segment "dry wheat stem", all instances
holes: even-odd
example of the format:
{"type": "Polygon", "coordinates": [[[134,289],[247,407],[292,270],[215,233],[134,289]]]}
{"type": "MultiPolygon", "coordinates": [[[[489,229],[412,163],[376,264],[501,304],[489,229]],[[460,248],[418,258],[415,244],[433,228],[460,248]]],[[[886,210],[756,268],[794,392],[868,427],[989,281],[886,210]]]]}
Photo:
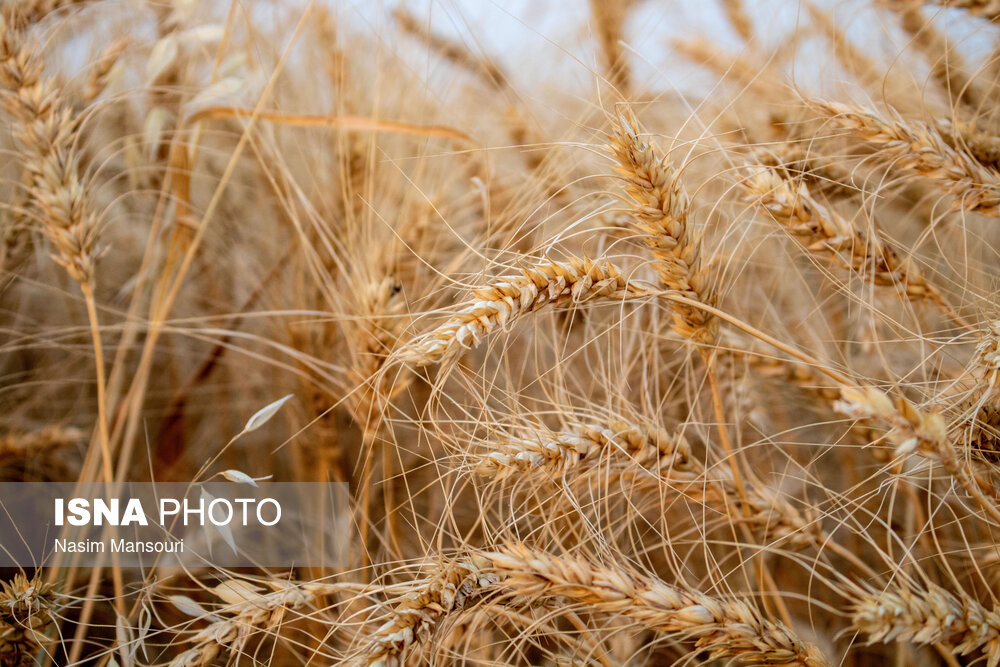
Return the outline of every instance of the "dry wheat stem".
{"type": "Polygon", "coordinates": [[[659,293],[654,286],[625,278],[611,261],[572,257],[565,261],[551,260],[523,269],[520,274],[501,276],[486,286],[473,291],[471,300],[459,308],[443,325],[410,341],[391,354],[391,360],[420,366],[434,363],[454,361],[467,351],[476,348],[486,337],[499,330],[508,330],[524,316],[546,307],[574,306],[597,300],[619,301],[646,297],[659,293]]]}

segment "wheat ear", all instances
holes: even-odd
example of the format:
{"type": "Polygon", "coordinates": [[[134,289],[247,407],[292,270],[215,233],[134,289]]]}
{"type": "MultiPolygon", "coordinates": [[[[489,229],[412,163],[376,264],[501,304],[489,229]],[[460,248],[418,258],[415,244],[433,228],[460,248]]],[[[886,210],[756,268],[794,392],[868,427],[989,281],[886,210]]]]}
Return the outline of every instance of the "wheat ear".
{"type": "Polygon", "coordinates": [[[34,657],[40,647],[48,642],[47,634],[53,627],[53,614],[56,610],[56,599],[50,586],[43,583],[38,579],[28,579],[22,574],[17,574],[11,582],[0,582],[0,664],[13,666],[34,664],[34,657]]]}
{"type": "Polygon", "coordinates": [[[828,119],[834,126],[850,132],[878,148],[878,155],[897,169],[918,175],[938,185],[944,190],[956,197],[955,207],[993,217],[1000,217],[1000,171],[990,165],[984,164],[963,149],[952,147],[936,128],[922,123],[905,121],[899,117],[886,118],[867,108],[820,100],[809,101],[810,106],[828,119]]]}
{"type": "Polygon", "coordinates": [[[773,95],[773,81],[757,67],[747,59],[722,50],[716,43],[700,37],[673,40],[670,45],[682,57],[711,71],[721,79],[759,95],[773,95]]]}
{"type": "Polygon", "coordinates": [[[7,0],[0,9],[0,15],[16,28],[23,28],[38,22],[55,11],[70,6],[83,4],[90,0],[7,0]]]}
{"type": "Polygon", "coordinates": [[[274,631],[283,621],[287,612],[308,607],[319,597],[337,590],[336,585],[326,585],[317,583],[295,584],[280,580],[273,580],[267,583],[274,589],[268,593],[242,580],[228,580],[213,588],[213,593],[227,605],[222,611],[226,616],[214,621],[194,635],[190,641],[195,645],[178,655],[169,663],[169,667],[204,667],[210,664],[226,649],[234,655],[240,655],[252,634],[264,631],[274,631]]]}
{"type": "Polygon", "coordinates": [[[931,586],[924,590],[914,590],[909,586],[899,585],[896,590],[863,589],[856,591],[851,620],[853,628],[864,635],[869,643],[905,642],[920,645],[942,644],[962,656],[979,651],[985,652],[988,667],[1000,666],[1000,610],[986,608],[966,594],[956,596],[937,586],[931,586]]]}
{"type": "Polygon", "coordinates": [[[682,436],[672,437],[660,428],[639,426],[615,419],[605,424],[591,423],[570,423],[566,430],[557,432],[539,431],[513,438],[484,454],[473,456],[472,468],[479,476],[498,480],[542,470],[551,475],[575,474],[590,469],[607,456],[619,456],[626,462],[632,462],[657,472],[680,471],[694,472],[690,462],[690,447],[682,436]]]}
{"type": "Polygon", "coordinates": [[[928,283],[913,263],[902,258],[901,253],[876,229],[874,234],[867,234],[834,210],[822,204],[813,197],[804,182],[792,180],[773,168],[756,165],[749,168],[749,175],[743,183],[748,199],[766,211],[806,248],[811,252],[837,258],[849,269],[878,285],[897,287],[911,300],[927,299],[961,327],[968,328],[968,323],[958,315],[937,289],[928,283]]]}
{"type": "Polygon", "coordinates": [[[369,443],[374,440],[380,422],[390,402],[409,385],[413,375],[405,371],[391,378],[380,373],[391,351],[396,347],[404,322],[403,300],[398,294],[400,288],[389,276],[368,285],[360,294],[358,332],[353,346],[354,360],[348,372],[349,378],[358,388],[348,401],[348,408],[356,423],[362,428],[364,440],[369,443]]]}
{"type": "Polygon", "coordinates": [[[560,432],[540,431],[511,438],[487,452],[471,456],[471,469],[481,477],[497,481],[536,481],[542,476],[565,480],[570,486],[587,481],[589,473],[598,473],[605,484],[608,475],[624,473],[634,466],[649,473],[629,479],[638,488],[648,488],[650,484],[669,489],[697,502],[708,505],[730,521],[747,525],[759,538],[773,543],[782,542],[794,548],[807,548],[821,543],[820,523],[811,521],[781,494],[759,484],[747,485],[742,494],[731,476],[723,467],[707,472],[703,464],[691,456],[690,446],[681,434],[671,436],[659,427],[630,424],[620,420],[611,420],[605,424],[576,422],[560,432]]]}
{"type": "Polygon", "coordinates": [[[974,123],[958,120],[939,119],[935,124],[942,137],[954,150],[967,152],[982,164],[996,168],[1000,166],[1000,137],[994,133],[977,129],[974,123]]]}
{"type": "Polygon", "coordinates": [[[744,5],[743,0],[721,0],[721,4],[728,22],[743,41],[749,43],[753,41],[755,33],[753,23],[748,14],[744,5]]]}
{"type": "Polygon", "coordinates": [[[653,631],[675,635],[680,639],[695,640],[696,649],[708,652],[709,659],[733,659],[745,664],[795,665],[814,667],[828,664],[817,648],[800,640],[785,626],[762,617],[753,607],[739,600],[718,598],[667,583],[655,577],[636,573],[623,566],[607,567],[574,557],[558,557],[517,543],[481,555],[492,563],[493,570],[502,578],[499,587],[517,599],[555,598],[569,601],[593,611],[621,615],[653,631]]]}
{"type": "Polygon", "coordinates": [[[359,663],[380,667],[398,667],[403,664],[406,653],[413,647],[428,640],[438,623],[449,614],[459,612],[489,592],[489,588],[499,580],[496,575],[481,570],[488,563],[483,559],[475,557],[468,561],[443,566],[416,589],[404,595],[394,608],[389,619],[371,636],[359,663]]]}
{"type": "Polygon", "coordinates": [[[485,80],[491,88],[499,91],[508,88],[506,75],[500,65],[485,56],[473,53],[465,44],[434,33],[402,5],[393,10],[392,16],[402,31],[414,37],[426,45],[429,50],[437,53],[443,58],[461,68],[478,75],[485,75],[485,80]]]}
{"type": "Polygon", "coordinates": [[[880,0],[881,4],[885,5],[898,17],[901,27],[911,38],[912,44],[921,51],[931,70],[931,74],[949,100],[956,98],[974,109],[980,102],[980,95],[974,83],[965,72],[965,63],[960,53],[952,47],[945,33],[924,17],[921,8],[922,0],[880,0]]]}
{"type": "Polygon", "coordinates": [[[408,342],[391,355],[394,360],[419,365],[455,360],[463,353],[476,347],[494,331],[508,329],[524,316],[546,307],[572,306],[596,300],[618,301],[646,297],[659,292],[653,285],[627,279],[611,261],[574,257],[564,261],[551,260],[523,269],[519,275],[502,276],[486,286],[473,291],[471,300],[461,307],[441,326],[408,342]]]}
{"type": "Polygon", "coordinates": [[[890,427],[887,438],[895,447],[895,454],[901,457],[915,453],[926,460],[939,466],[955,479],[976,501],[993,521],[1000,521],[1000,506],[996,503],[997,491],[987,476],[976,470],[966,453],[961,451],[950,436],[945,421],[938,412],[922,410],[901,396],[895,402],[884,392],[872,386],[845,387],[841,391],[841,399],[834,404],[834,409],[849,418],[863,420],[875,419],[890,427]]]}
{"type": "MultiPolygon", "coordinates": [[[[701,264],[701,235],[693,228],[690,219],[690,200],[678,172],[656,146],[641,135],[637,121],[629,110],[622,108],[614,120],[608,148],[616,164],[615,171],[622,177],[634,220],[653,256],[661,283],[689,298],[708,304],[715,302],[710,288],[708,271],[701,264]]],[[[703,310],[674,303],[674,331],[684,338],[708,344],[715,340],[717,325],[703,310]]]]}
{"type": "Polygon", "coordinates": [[[1000,0],[933,0],[935,4],[946,7],[955,8],[964,10],[973,15],[992,21],[1000,21],[1000,0]]]}
{"type": "Polygon", "coordinates": [[[877,65],[863,50],[855,46],[842,29],[835,21],[830,11],[819,8],[812,2],[807,1],[802,3],[809,14],[811,21],[832,45],[834,54],[845,70],[854,76],[863,85],[871,84],[878,81],[882,78],[884,70],[877,65]]]}
{"type": "Polygon", "coordinates": [[[604,68],[608,80],[622,96],[628,97],[631,79],[627,54],[620,44],[624,37],[624,27],[632,0],[590,0],[591,14],[597,36],[604,68]]]}
{"type": "Polygon", "coordinates": [[[65,268],[72,278],[85,287],[92,283],[96,252],[97,234],[97,216],[89,210],[74,140],[79,119],[64,101],[53,80],[43,76],[43,67],[38,55],[28,49],[24,32],[13,28],[0,17],[0,103],[5,111],[16,120],[14,135],[24,157],[23,161],[29,175],[31,200],[40,220],[42,229],[55,250],[55,260],[65,268]]]}
{"type": "Polygon", "coordinates": [[[985,323],[982,329],[980,339],[976,349],[974,362],[985,386],[990,391],[996,390],[1000,384],[1000,319],[985,323]]]}

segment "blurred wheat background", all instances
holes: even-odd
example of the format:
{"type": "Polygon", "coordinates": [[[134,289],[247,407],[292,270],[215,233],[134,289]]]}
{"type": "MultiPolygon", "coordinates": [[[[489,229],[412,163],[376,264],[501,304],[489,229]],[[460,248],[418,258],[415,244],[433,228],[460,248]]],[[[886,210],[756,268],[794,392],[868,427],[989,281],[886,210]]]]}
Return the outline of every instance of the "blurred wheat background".
{"type": "Polygon", "coordinates": [[[1000,106],[1000,4],[992,0],[704,0],[602,0],[536,3],[353,3],[181,0],[5,0],[0,14],[0,481],[199,481],[229,469],[282,481],[347,481],[352,500],[351,562],[343,568],[257,570],[42,567],[1,573],[0,665],[689,665],[1000,665],[1000,106]],[[293,394],[266,424],[233,440],[255,411],[293,394]]]}

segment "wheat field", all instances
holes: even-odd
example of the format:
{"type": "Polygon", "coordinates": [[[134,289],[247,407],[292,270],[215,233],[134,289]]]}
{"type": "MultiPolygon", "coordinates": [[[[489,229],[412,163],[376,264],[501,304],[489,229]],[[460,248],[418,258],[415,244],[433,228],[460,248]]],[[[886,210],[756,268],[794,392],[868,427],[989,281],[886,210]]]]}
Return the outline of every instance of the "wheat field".
{"type": "Polygon", "coordinates": [[[994,0],[705,0],[602,0],[538,3],[516,17],[499,3],[378,3],[179,0],[3,0],[0,33],[0,481],[196,481],[220,474],[350,484],[349,562],[338,568],[7,568],[0,571],[0,666],[415,665],[1000,665],[1000,104],[1000,5],[994,0]],[[477,23],[462,13],[485,8],[501,19],[477,23]]]}

